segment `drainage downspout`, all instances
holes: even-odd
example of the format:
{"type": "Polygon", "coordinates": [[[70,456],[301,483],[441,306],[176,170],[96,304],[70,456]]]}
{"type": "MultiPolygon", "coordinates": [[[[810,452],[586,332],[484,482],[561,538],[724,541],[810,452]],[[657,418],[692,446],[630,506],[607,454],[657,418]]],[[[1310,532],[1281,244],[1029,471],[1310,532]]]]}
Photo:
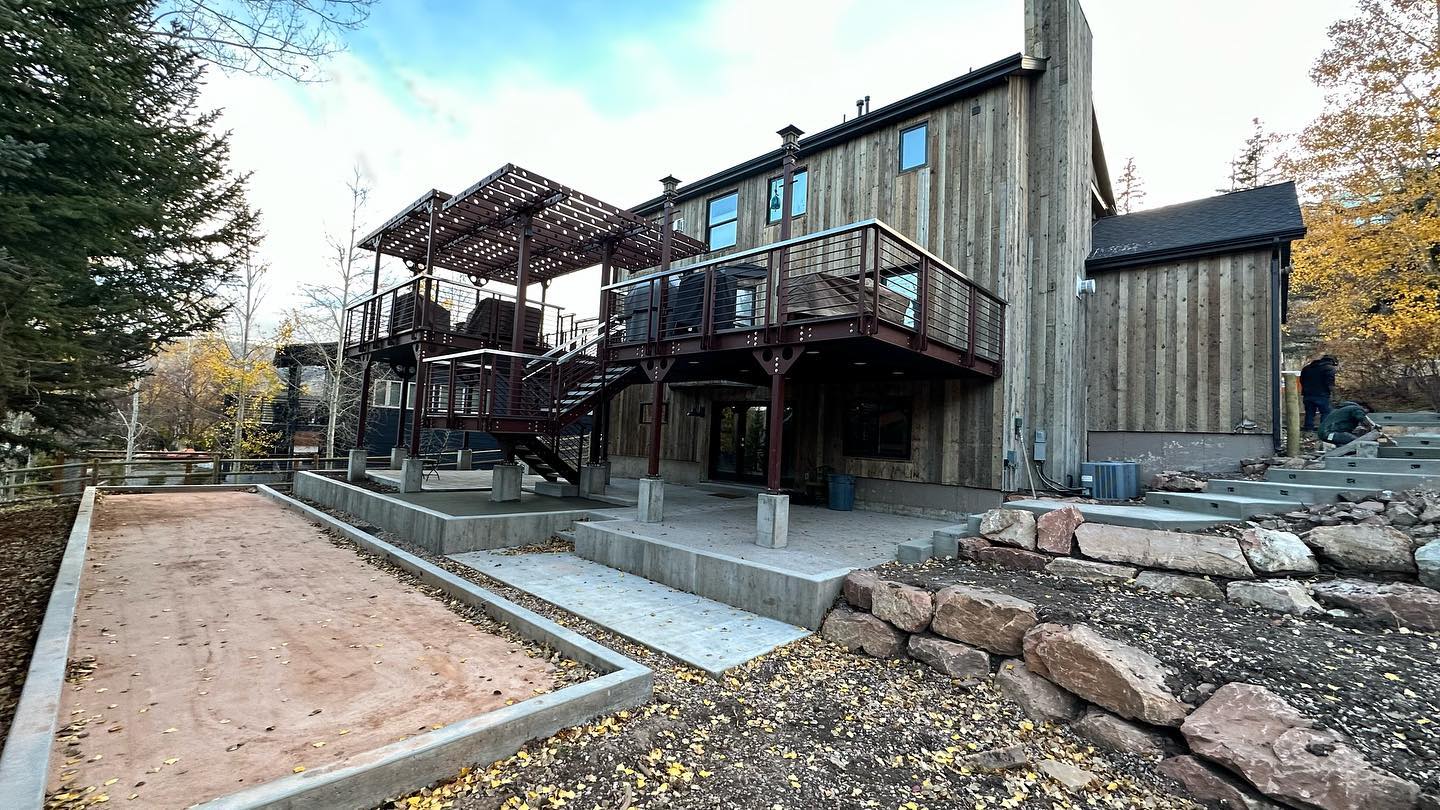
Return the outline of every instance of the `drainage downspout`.
{"type": "Polygon", "coordinates": [[[1283,447],[1281,420],[1281,291],[1280,250],[1279,239],[1273,241],[1270,269],[1270,365],[1271,374],[1270,397],[1273,441],[1275,452],[1280,453],[1283,447]]]}

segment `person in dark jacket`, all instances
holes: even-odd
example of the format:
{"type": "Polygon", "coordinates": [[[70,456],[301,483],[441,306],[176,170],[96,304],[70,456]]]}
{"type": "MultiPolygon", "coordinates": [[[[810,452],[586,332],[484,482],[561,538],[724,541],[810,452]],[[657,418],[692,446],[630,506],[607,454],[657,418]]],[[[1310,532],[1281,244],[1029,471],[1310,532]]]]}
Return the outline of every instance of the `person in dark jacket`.
{"type": "Polygon", "coordinates": [[[1346,401],[1341,403],[1325,417],[1318,428],[1320,438],[1338,446],[1351,443],[1364,434],[1378,430],[1378,426],[1369,419],[1370,408],[1364,404],[1346,401]]]}
{"type": "Polygon", "coordinates": [[[1331,411],[1331,396],[1338,366],[1338,359],[1328,354],[1302,367],[1300,379],[1304,411],[1303,431],[1315,431],[1317,424],[1323,423],[1331,411]]]}

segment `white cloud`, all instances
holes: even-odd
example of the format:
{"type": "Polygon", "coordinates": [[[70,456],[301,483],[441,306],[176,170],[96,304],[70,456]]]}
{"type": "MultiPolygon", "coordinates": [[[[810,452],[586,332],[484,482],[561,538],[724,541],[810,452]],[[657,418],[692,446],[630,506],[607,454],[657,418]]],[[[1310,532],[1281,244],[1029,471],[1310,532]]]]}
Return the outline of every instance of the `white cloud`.
{"type": "MultiPolygon", "coordinates": [[[[513,162],[620,205],[630,205],[659,193],[658,178],[668,173],[691,181],[775,147],[777,128],[792,122],[813,133],[834,124],[867,92],[876,107],[1020,50],[1022,29],[1020,0],[867,4],[858,2],[739,0],[708,5],[694,29],[663,43],[635,37],[614,42],[611,61],[594,69],[623,83],[623,104],[585,92],[593,83],[559,81],[541,66],[486,76],[484,59],[457,58],[453,75],[381,74],[382,68],[342,54],[329,65],[326,84],[298,86],[250,77],[214,77],[205,101],[225,109],[237,169],[253,171],[251,199],[264,213],[264,256],[272,265],[272,312],[295,304],[288,291],[318,275],[327,259],[325,232],[341,230],[349,214],[345,182],[358,164],[374,186],[366,224],[374,227],[431,187],[457,192],[505,162],[513,162]]],[[[1265,3],[1219,0],[1203,7],[1132,0],[1091,0],[1086,8],[1096,39],[1096,98],[1112,168],[1135,154],[1155,205],[1206,195],[1221,181],[1228,160],[1257,114],[1274,127],[1297,128],[1318,109],[1319,99],[1305,75],[1322,46],[1324,26],[1350,5],[1340,0],[1265,3]]],[[[594,273],[557,281],[550,300],[580,311],[594,311],[594,273]]]]}

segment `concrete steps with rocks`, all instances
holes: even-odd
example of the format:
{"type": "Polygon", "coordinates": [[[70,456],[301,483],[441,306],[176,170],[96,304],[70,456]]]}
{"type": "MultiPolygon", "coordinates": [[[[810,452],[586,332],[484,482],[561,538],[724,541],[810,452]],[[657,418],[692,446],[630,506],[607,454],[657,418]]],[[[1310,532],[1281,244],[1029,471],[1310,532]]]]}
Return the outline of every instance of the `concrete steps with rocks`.
{"type": "Polygon", "coordinates": [[[1430,475],[1377,472],[1365,472],[1353,470],[1320,469],[1314,470],[1299,470],[1272,468],[1265,474],[1265,481],[1270,482],[1357,489],[1364,492],[1378,492],[1384,490],[1400,490],[1420,487],[1432,481],[1430,475]]]}
{"type": "Polygon", "coordinates": [[[1394,473],[1428,476],[1440,476],[1440,460],[1384,458],[1338,457],[1324,459],[1325,470],[1351,470],[1359,472],[1394,473]]]}
{"type": "Polygon", "coordinates": [[[1353,500],[1372,493],[1376,490],[1366,486],[1350,485],[1352,486],[1276,481],[1260,481],[1215,479],[1208,482],[1206,493],[1224,495],[1235,495],[1289,502],[1296,501],[1305,504],[1334,502],[1343,497],[1353,500]]]}
{"type": "Polygon", "coordinates": [[[1395,442],[1396,446],[1403,447],[1435,447],[1440,448],[1440,434],[1413,434],[1389,437],[1395,442]]]}
{"type": "Polygon", "coordinates": [[[1432,424],[1440,428],[1440,413],[1434,412],[1413,412],[1405,413],[1373,413],[1368,417],[1378,425],[1419,426],[1432,424]]]}
{"type": "Polygon", "coordinates": [[[1241,520],[1257,514],[1275,514],[1290,511],[1303,504],[1297,498],[1276,499],[1210,492],[1186,493],[1154,491],[1145,494],[1145,504],[1157,507],[1217,516],[1234,520],[1241,520]]]}
{"type": "Polygon", "coordinates": [[[1125,504],[1095,504],[1033,499],[1006,502],[1005,508],[1021,509],[1038,514],[1073,505],[1090,522],[1138,528],[1179,530],[1184,531],[1197,530],[1234,521],[1234,519],[1218,515],[1147,505],[1125,504]]]}

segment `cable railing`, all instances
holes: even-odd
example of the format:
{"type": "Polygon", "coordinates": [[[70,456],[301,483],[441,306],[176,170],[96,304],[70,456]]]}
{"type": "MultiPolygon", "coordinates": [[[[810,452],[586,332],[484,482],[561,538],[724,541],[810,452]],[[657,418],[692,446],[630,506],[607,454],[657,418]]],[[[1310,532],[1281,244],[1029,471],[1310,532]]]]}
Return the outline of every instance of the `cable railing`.
{"type": "MultiPolygon", "coordinates": [[[[348,349],[424,333],[443,338],[453,336],[501,346],[512,345],[519,301],[512,294],[485,290],[468,283],[432,275],[418,275],[361,300],[348,308],[346,313],[345,344],[348,349]]],[[[552,304],[526,301],[521,317],[522,343],[527,351],[544,352],[575,340],[593,319],[582,319],[552,304]]]]}
{"type": "Polygon", "coordinates": [[[933,342],[958,352],[966,366],[979,360],[998,368],[1003,351],[1004,301],[880,221],[867,220],[660,273],[645,274],[605,287],[607,311],[614,313],[612,345],[621,346],[809,324],[836,319],[857,319],[863,323],[883,323],[912,332],[922,343],[933,342]]]}

